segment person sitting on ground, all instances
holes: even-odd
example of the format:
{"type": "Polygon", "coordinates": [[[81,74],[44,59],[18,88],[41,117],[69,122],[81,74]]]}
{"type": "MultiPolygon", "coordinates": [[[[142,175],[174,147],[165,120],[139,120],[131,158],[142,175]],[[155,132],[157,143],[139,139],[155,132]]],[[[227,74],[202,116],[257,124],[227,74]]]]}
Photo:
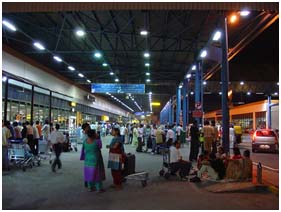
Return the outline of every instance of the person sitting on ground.
{"type": "Polygon", "coordinates": [[[184,161],[180,151],[180,143],[181,142],[177,141],[169,148],[170,152],[170,160],[171,172],[173,173],[177,173],[175,172],[179,171],[179,174],[182,180],[187,180],[186,176],[188,175],[191,168],[191,163],[188,161],[184,161]]]}
{"type": "Polygon", "coordinates": [[[226,159],[226,152],[225,154],[224,149],[221,145],[220,147],[219,145],[218,150],[216,154],[216,158],[218,158],[224,160],[226,159]]]}
{"type": "Polygon", "coordinates": [[[206,164],[204,165],[209,164],[209,155],[208,151],[204,151],[203,154],[202,154],[198,157],[197,166],[197,167],[199,171],[203,164],[206,164]]]}
{"type": "Polygon", "coordinates": [[[234,156],[232,158],[233,160],[237,160],[242,159],[242,157],[240,151],[238,147],[234,147],[233,150],[234,156]]]}
{"type": "Polygon", "coordinates": [[[242,179],[246,179],[251,180],[252,178],[252,160],[250,158],[250,152],[249,150],[245,150],[243,153],[243,170],[242,179]]]}

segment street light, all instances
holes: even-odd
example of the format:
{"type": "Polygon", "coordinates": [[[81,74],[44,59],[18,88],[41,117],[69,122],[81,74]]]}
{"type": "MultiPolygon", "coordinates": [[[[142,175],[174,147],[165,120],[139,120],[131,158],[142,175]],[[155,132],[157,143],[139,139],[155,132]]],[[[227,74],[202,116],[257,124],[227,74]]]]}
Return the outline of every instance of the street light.
{"type": "Polygon", "coordinates": [[[234,14],[230,17],[230,22],[233,23],[235,23],[237,20],[237,16],[238,15],[234,14]]]}

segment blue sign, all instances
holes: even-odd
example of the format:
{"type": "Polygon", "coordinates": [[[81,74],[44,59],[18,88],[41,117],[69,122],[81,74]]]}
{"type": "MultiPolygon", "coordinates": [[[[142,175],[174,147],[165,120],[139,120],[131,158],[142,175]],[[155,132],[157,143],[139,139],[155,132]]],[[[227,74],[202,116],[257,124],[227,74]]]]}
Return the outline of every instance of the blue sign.
{"type": "Polygon", "coordinates": [[[145,84],[112,84],[108,83],[102,84],[102,83],[100,84],[91,84],[91,93],[129,93],[135,94],[138,93],[145,93],[145,84]]]}

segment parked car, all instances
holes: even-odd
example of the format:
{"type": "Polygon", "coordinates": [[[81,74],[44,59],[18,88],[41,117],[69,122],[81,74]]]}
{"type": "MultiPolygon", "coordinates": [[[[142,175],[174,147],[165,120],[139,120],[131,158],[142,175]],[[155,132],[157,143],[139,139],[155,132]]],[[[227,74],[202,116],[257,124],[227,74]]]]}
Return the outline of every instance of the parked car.
{"type": "Polygon", "coordinates": [[[278,137],[274,130],[270,129],[258,129],[260,130],[256,130],[252,137],[252,152],[260,151],[273,152],[278,152],[279,150],[279,142],[278,137]]]}

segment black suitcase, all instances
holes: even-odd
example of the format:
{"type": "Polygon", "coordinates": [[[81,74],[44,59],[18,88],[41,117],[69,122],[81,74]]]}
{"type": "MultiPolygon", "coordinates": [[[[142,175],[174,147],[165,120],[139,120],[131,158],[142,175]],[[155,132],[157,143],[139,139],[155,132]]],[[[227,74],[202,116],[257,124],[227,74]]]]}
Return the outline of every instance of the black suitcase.
{"type": "Polygon", "coordinates": [[[130,153],[129,153],[127,154],[126,155],[125,161],[124,165],[123,176],[128,176],[126,175],[134,174],[135,172],[135,155],[130,153]]]}

